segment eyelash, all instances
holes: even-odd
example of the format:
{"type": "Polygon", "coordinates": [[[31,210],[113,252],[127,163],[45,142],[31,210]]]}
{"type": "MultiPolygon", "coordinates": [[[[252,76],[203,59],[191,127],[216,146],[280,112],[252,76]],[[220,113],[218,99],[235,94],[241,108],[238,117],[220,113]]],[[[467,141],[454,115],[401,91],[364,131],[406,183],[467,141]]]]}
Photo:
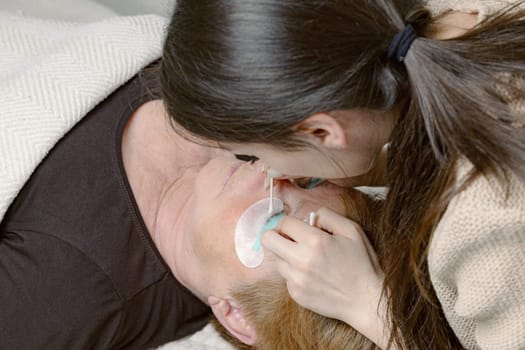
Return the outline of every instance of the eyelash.
{"type": "Polygon", "coordinates": [[[249,162],[252,164],[256,162],[259,158],[255,156],[251,155],[237,154],[235,154],[235,157],[240,160],[242,161],[249,162]]]}

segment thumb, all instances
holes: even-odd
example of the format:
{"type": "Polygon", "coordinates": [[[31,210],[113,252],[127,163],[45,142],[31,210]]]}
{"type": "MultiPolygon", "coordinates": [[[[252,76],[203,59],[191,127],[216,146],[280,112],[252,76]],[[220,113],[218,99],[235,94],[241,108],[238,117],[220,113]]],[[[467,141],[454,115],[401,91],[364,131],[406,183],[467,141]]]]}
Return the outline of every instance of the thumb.
{"type": "Polygon", "coordinates": [[[362,242],[370,258],[375,269],[378,270],[380,265],[374,249],[368,239],[368,238],[359,224],[344,216],[340,215],[329,209],[323,207],[317,211],[318,218],[317,221],[317,226],[323,230],[328,232],[336,236],[341,236],[346,237],[355,241],[362,242]]]}
{"type": "Polygon", "coordinates": [[[331,234],[335,235],[339,235],[354,239],[359,238],[362,230],[360,226],[356,223],[348,218],[337,213],[327,208],[324,207],[319,209],[316,213],[317,215],[316,226],[321,229],[331,234]]]}

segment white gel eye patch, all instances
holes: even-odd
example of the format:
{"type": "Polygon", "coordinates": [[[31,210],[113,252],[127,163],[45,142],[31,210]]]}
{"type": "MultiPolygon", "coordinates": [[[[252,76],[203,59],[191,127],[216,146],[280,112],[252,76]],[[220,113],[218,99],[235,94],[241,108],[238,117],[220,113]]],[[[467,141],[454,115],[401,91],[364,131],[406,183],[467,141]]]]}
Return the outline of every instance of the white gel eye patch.
{"type": "Polygon", "coordinates": [[[268,210],[270,202],[270,198],[265,198],[255,203],[244,211],[237,223],[234,237],[236,254],[243,265],[249,268],[256,268],[261,264],[264,258],[264,251],[260,244],[260,239],[263,233],[267,230],[275,228],[278,221],[284,208],[283,202],[277,198],[273,198],[272,205],[273,209],[270,214],[268,210]]]}

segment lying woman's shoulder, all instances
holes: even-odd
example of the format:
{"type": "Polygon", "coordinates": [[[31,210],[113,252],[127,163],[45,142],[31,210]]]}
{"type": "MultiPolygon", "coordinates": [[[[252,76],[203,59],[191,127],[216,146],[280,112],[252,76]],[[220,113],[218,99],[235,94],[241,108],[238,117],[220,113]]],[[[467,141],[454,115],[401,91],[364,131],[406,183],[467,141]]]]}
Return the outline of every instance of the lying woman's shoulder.
{"type": "MultiPolygon", "coordinates": [[[[515,177],[511,177],[508,187],[503,185],[494,178],[479,176],[465,189],[454,197],[437,227],[431,242],[428,259],[430,276],[437,295],[449,323],[464,346],[470,349],[520,349],[525,347],[525,328],[523,322],[525,318],[525,231],[525,185],[515,177]]],[[[458,176],[462,177],[472,168],[469,163],[464,163],[459,167],[458,176]]]]}
{"type": "Polygon", "coordinates": [[[109,348],[114,334],[119,326],[122,302],[111,281],[99,266],[78,249],[67,242],[44,233],[2,226],[0,248],[0,308],[2,316],[0,320],[0,341],[2,349],[60,349],[109,348]]]}

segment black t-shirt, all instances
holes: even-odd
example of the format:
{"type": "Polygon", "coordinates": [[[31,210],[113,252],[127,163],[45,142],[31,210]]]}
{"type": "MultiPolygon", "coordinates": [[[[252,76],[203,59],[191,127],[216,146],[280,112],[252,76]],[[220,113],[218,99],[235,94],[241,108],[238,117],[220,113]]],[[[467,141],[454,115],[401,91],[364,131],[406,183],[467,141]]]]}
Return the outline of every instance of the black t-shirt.
{"type": "Polygon", "coordinates": [[[122,133],[127,121],[137,107],[154,98],[147,86],[152,85],[140,74],[115,92],[82,120],[58,143],[34,173],[6,214],[0,228],[0,349],[137,349],[150,348],[181,337],[200,329],[208,319],[209,309],[177,281],[155,247],[142,219],[125,173],[121,152],[122,133]]]}

